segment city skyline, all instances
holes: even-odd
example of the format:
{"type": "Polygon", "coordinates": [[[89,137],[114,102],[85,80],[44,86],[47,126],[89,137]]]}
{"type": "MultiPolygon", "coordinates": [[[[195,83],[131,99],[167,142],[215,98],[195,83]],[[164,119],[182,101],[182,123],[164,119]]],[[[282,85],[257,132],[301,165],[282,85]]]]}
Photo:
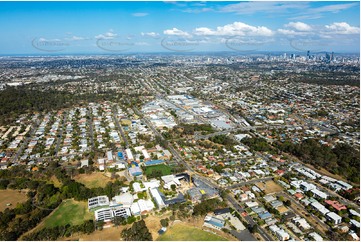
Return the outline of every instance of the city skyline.
{"type": "Polygon", "coordinates": [[[192,53],[210,51],[232,51],[244,53],[259,51],[284,51],[305,52],[309,50],[313,53],[322,52],[331,52],[358,53],[360,48],[359,2],[349,1],[345,2],[0,2],[0,23],[2,23],[4,37],[0,41],[0,55],[25,54],[116,54],[161,52],[178,53],[192,53]]]}

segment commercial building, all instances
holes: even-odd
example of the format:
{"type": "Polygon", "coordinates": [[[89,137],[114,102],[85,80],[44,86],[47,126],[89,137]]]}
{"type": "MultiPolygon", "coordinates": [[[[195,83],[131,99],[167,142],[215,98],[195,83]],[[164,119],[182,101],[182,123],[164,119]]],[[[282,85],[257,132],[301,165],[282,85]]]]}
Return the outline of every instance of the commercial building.
{"type": "Polygon", "coordinates": [[[106,196],[99,196],[97,197],[89,198],[88,201],[88,206],[89,210],[97,207],[104,206],[108,206],[109,204],[109,198],[106,196]]]}

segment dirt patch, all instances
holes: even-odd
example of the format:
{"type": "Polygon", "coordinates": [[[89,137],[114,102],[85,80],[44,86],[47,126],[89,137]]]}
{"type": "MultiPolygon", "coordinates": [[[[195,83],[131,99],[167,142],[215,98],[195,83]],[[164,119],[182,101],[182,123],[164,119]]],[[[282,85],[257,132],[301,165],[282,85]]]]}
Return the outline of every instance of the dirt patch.
{"type": "Polygon", "coordinates": [[[119,241],[120,239],[120,235],[121,231],[125,228],[127,228],[130,226],[121,226],[117,227],[113,227],[105,228],[104,229],[100,231],[98,230],[88,235],[89,234],[84,234],[76,233],[72,235],[74,236],[58,239],[63,241],[65,241],[63,240],[72,241],[119,241]]]}
{"type": "Polygon", "coordinates": [[[151,214],[146,218],[144,220],[147,226],[149,231],[152,235],[153,240],[156,240],[159,236],[158,232],[161,228],[162,227],[160,221],[162,219],[169,218],[172,214],[172,212],[171,211],[167,211],[167,212],[161,215],[156,215],[155,213],[151,214]]]}
{"type": "Polygon", "coordinates": [[[8,190],[0,190],[0,211],[2,211],[6,209],[7,208],[15,208],[18,203],[22,203],[26,201],[28,199],[26,193],[27,195],[27,191],[25,190],[20,191],[18,190],[12,190],[6,189],[8,190]],[[12,205],[8,206],[6,206],[10,204],[12,205]]]}
{"type": "Polygon", "coordinates": [[[86,187],[91,188],[101,187],[105,187],[108,182],[112,180],[108,177],[104,175],[104,173],[99,172],[95,172],[91,174],[80,174],[73,178],[77,181],[85,185],[86,187]]]}
{"type": "Polygon", "coordinates": [[[271,194],[275,193],[280,192],[283,190],[282,187],[275,183],[275,182],[271,180],[269,181],[256,183],[257,188],[258,187],[262,190],[267,194],[271,194]]]}

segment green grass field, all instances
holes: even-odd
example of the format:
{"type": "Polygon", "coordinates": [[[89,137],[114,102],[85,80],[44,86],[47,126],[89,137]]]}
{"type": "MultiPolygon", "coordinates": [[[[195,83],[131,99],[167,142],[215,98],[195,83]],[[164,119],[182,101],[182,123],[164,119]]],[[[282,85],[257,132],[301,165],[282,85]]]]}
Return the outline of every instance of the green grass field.
{"type": "Polygon", "coordinates": [[[94,215],[89,212],[88,211],[86,202],[80,202],[72,200],[66,200],[62,202],[62,203],[54,212],[44,219],[43,225],[48,228],[66,224],[77,225],[83,223],[83,221],[91,219],[94,219],[94,215]]]}
{"type": "Polygon", "coordinates": [[[152,174],[153,171],[160,171],[162,174],[162,176],[166,175],[170,175],[171,173],[171,168],[169,166],[162,164],[159,165],[149,166],[145,168],[145,173],[147,176],[151,174],[152,174]]]}
{"type": "Polygon", "coordinates": [[[228,240],[212,233],[207,232],[195,227],[187,226],[189,225],[179,224],[175,224],[175,225],[168,229],[164,234],[159,236],[158,240],[161,241],[226,241],[228,240]]]}

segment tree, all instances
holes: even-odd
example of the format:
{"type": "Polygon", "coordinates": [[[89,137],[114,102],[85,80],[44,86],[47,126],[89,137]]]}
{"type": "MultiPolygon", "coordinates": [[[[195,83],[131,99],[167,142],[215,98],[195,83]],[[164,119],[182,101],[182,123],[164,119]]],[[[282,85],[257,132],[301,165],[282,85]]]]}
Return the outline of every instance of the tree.
{"type": "Polygon", "coordinates": [[[290,200],[286,200],[285,202],[284,200],[284,204],[289,207],[290,205],[291,207],[291,201],[290,200]]]}
{"type": "Polygon", "coordinates": [[[152,241],[152,236],[147,227],[144,221],[145,220],[140,220],[140,221],[133,223],[132,227],[128,229],[124,229],[121,233],[121,237],[126,241],[152,241]]]}
{"type": "Polygon", "coordinates": [[[168,218],[166,219],[161,219],[160,222],[163,228],[164,227],[168,227],[169,223],[169,219],[168,218]]]}
{"type": "Polygon", "coordinates": [[[175,191],[176,190],[176,186],[177,185],[173,184],[171,186],[172,191],[175,191]]]}
{"type": "Polygon", "coordinates": [[[103,230],[103,227],[105,223],[104,221],[97,221],[96,224],[96,228],[99,230],[103,230]]]}
{"type": "Polygon", "coordinates": [[[252,226],[249,226],[249,231],[252,233],[256,233],[258,230],[258,225],[256,224],[252,226]]]}

